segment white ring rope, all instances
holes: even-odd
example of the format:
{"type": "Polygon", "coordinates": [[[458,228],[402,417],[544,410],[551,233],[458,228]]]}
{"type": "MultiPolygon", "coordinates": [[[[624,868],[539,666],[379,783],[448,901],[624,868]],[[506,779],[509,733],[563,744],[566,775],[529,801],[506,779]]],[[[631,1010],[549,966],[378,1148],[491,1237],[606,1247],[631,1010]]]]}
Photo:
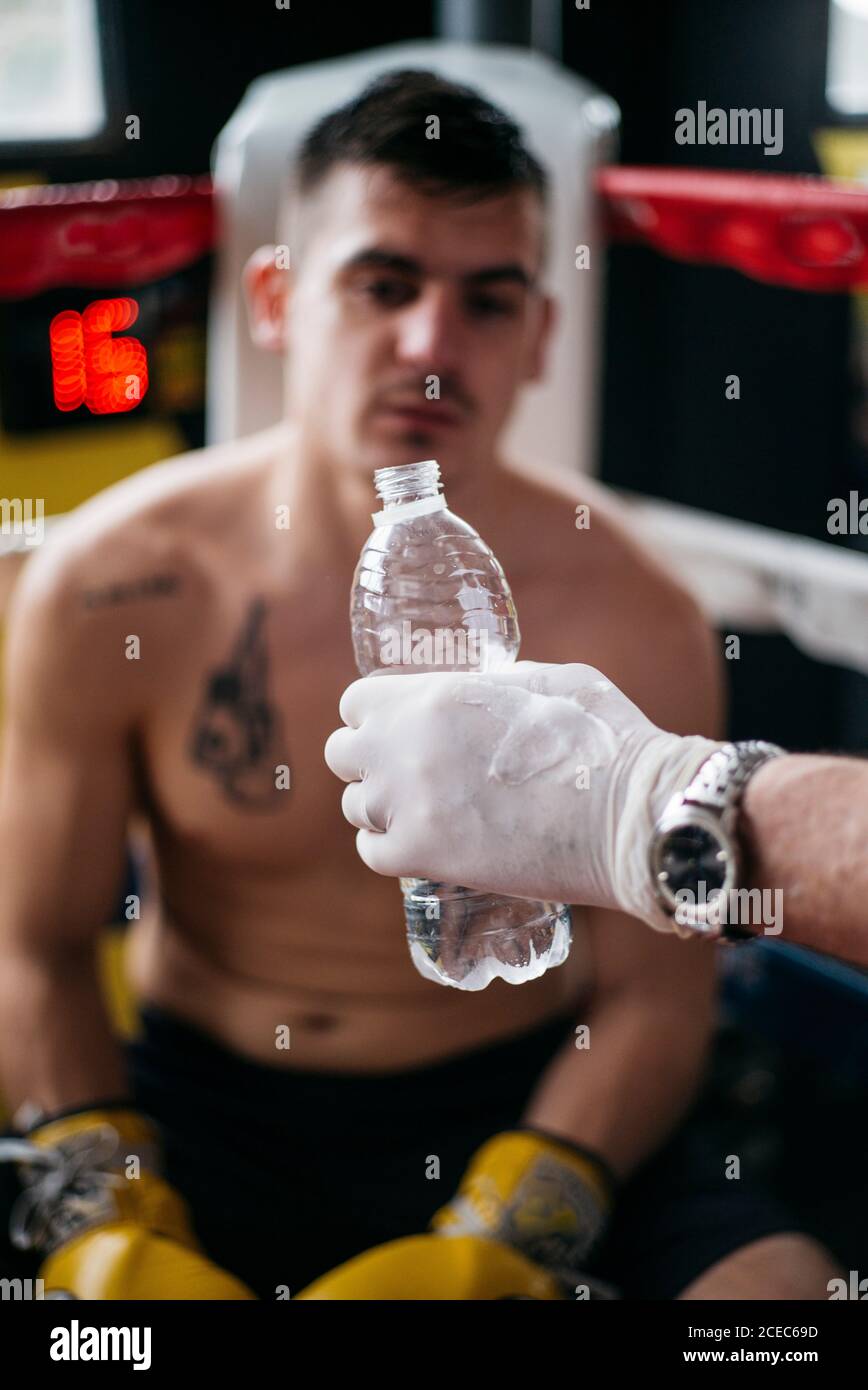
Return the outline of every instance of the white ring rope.
{"type": "Polygon", "coordinates": [[[747,631],[785,633],[798,648],[820,661],[835,663],[868,674],[868,557],[830,543],[816,541],[665,502],[619,494],[640,537],[684,583],[716,626],[730,626],[747,631]]]}

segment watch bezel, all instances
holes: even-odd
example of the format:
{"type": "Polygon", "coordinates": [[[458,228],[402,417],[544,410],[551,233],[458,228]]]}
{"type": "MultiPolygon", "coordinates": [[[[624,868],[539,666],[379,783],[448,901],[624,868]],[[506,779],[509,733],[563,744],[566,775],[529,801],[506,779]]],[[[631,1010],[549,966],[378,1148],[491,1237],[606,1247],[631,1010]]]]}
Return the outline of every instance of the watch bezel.
{"type": "Polygon", "coordinates": [[[711,936],[720,936],[725,930],[720,921],[720,898],[733,890],[738,882],[740,867],[740,858],[736,842],[723,825],[719,815],[712,813],[697,805],[681,803],[678,808],[664,813],[654,830],[649,853],[649,863],[654,891],[662,907],[681,926],[711,936]],[[691,905],[677,901],[674,893],[661,878],[663,859],[669,837],[674,833],[688,828],[701,829],[716,842],[723,857],[724,875],[722,887],[713,899],[691,905]]]}

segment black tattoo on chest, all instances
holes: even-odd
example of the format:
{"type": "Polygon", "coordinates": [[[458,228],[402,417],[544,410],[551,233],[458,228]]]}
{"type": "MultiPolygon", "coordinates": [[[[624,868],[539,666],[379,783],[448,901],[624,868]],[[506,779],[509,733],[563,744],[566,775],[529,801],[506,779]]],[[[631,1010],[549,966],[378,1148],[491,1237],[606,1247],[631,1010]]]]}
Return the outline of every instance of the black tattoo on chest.
{"type": "Polygon", "coordinates": [[[196,716],[190,746],[192,761],[214,776],[225,794],[234,802],[252,809],[276,810],[281,803],[277,780],[278,767],[288,764],[283,752],[282,718],[268,698],[268,653],[264,638],[266,604],[257,598],[250,606],[234,648],[226,664],[211,672],[206,679],[206,688],[196,716]]]}
{"type": "Polygon", "coordinates": [[[82,595],[83,605],[87,608],[113,606],[138,600],[169,597],[177,593],[181,587],[181,581],[178,576],[170,574],[156,574],[131,581],[112,583],[99,589],[85,590],[82,595]]]}

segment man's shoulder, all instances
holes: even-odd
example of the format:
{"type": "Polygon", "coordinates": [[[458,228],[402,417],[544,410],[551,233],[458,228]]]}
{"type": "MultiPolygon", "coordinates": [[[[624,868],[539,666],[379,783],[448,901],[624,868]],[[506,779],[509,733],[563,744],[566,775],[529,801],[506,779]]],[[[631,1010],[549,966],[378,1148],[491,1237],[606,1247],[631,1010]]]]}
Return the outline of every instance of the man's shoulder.
{"type": "Polygon", "coordinates": [[[554,545],[548,557],[559,562],[568,581],[594,576],[597,602],[619,603],[624,594],[638,588],[645,603],[659,605],[661,609],[692,605],[692,600],[678,580],[642,538],[617,494],[600,482],[583,475],[542,467],[531,469],[504,468],[515,516],[521,516],[532,534],[554,545]],[[604,573],[609,583],[604,587],[599,582],[604,573]]]}
{"type": "Polygon", "coordinates": [[[86,586],[104,579],[120,583],[137,575],[143,566],[183,565],[194,555],[198,538],[213,534],[216,524],[231,515],[244,481],[257,461],[257,454],[235,445],[201,448],[151,465],[98,493],[71,512],[49,521],[44,543],[24,568],[31,591],[62,591],[69,583],[86,586]]]}
{"type": "MultiPolygon", "coordinates": [[[[10,617],[49,636],[61,633],[68,648],[93,632],[93,620],[104,620],[121,607],[132,616],[141,612],[145,622],[156,598],[192,592],[203,582],[214,535],[232,524],[246,476],[257,461],[257,453],[235,445],[199,449],[156,463],[116,483],[63,516],[49,521],[42,544],[30,554],[13,593],[10,617]]],[[[161,615],[164,619],[168,610],[161,604],[161,615]]]]}
{"type": "Polygon", "coordinates": [[[697,601],[637,532],[615,494],[594,479],[540,470],[539,474],[516,473],[513,504],[522,520],[526,556],[532,568],[524,581],[527,593],[535,595],[537,626],[545,628],[545,650],[534,653],[535,659],[585,662],[599,667],[630,695],[655,722],[678,731],[716,733],[721,711],[720,670],[715,636],[697,601]],[[539,583],[534,582],[533,569],[542,577],[539,583]]]}
{"type": "Polygon", "coordinates": [[[255,457],[235,444],[205,447],[151,465],[97,494],[56,523],[51,541],[70,558],[74,552],[89,556],[114,552],[119,559],[125,555],[135,558],[182,531],[192,540],[196,531],[203,529],[232,503],[255,457]]]}

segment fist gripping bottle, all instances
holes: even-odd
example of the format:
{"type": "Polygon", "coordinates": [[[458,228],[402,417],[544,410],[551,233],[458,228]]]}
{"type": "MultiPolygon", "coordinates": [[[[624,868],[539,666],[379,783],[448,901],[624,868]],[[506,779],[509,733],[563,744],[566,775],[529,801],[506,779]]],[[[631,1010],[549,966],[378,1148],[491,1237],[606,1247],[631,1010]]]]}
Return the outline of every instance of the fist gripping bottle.
{"type": "MultiPolygon", "coordinates": [[[[376,470],[374,482],[383,509],[373,515],[374,529],[364,546],[355,573],[351,603],[351,627],[356,664],[363,676],[380,669],[407,673],[450,670],[487,671],[515,662],[521,638],[514,604],[503,570],[487,545],[470,525],[447,510],[435,460],[376,470]]],[[[533,979],[566,960],[571,944],[570,911],[566,905],[506,897],[416,878],[400,879],[411,958],[422,976],[464,990],[481,990],[497,977],[517,985],[533,979]]]]}

